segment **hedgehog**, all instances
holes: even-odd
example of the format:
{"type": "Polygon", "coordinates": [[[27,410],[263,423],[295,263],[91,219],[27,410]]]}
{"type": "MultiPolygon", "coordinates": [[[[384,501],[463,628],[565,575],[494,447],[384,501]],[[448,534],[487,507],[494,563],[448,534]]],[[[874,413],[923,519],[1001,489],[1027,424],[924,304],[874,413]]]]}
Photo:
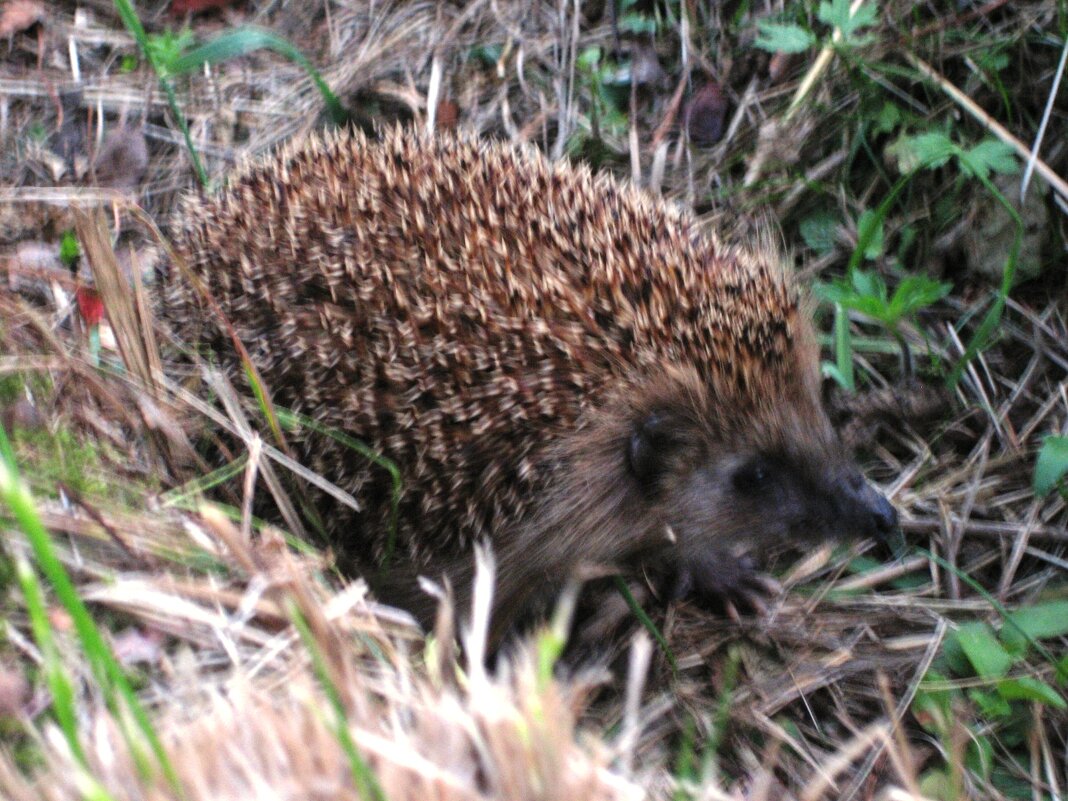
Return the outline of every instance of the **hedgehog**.
{"type": "MultiPolygon", "coordinates": [[[[164,314],[181,337],[207,345],[238,373],[229,327],[240,338],[277,404],[359,440],[400,468],[403,489],[395,511],[391,473],[333,438],[300,433],[290,443],[302,460],[358,499],[360,511],[332,507],[325,513],[340,551],[369,566],[392,554],[393,577],[424,575],[468,586],[471,545],[487,541],[497,557],[496,615],[506,621],[547,600],[573,576],[655,572],[669,597],[752,598],[760,580],[752,556],[772,545],[811,538],[882,536],[896,526],[893,506],[865,480],[837,436],[821,403],[818,347],[805,299],[773,247],[726,245],[687,212],[607,175],[547,159],[533,147],[489,142],[469,134],[428,134],[398,127],[373,138],[356,131],[315,135],[240,169],[216,195],[196,194],[182,201],[172,231],[176,256],[203,284],[196,292],[176,269],[165,280],[164,314]]],[[[403,605],[416,606],[410,580],[381,582],[403,605]]]]}

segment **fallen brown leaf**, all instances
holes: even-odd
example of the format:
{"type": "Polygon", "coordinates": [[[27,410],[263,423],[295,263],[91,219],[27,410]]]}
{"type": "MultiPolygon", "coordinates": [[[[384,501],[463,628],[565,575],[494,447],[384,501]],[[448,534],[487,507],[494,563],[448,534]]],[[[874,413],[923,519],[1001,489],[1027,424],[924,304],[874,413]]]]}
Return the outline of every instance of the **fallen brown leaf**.
{"type": "Polygon", "coordinates": [[[45,8],[42,4],[33,0],[10,0],[0,10],[0,37],[11,38],[17,33],[29,30],[34,26],[44,21],[45,15],[45,8]]]}

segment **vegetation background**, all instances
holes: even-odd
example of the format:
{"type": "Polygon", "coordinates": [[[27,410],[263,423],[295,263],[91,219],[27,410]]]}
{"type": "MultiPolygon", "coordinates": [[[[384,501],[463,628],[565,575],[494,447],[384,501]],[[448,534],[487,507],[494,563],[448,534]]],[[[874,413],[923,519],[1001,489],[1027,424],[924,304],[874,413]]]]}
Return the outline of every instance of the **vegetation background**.
{"type": "Polygon", "coordinates": [[[1068,5],[1063,0],[964,2],[672,2],[390,2],[3,0],[0,4],[0,598],[0,789],[11,799],[282,798],[1062,799],[1068,794],[1068,491],[1068,273],[1066,269],[1068,5]],[[302,423],[238,393],[151,319],[151,277],[166,260],[167,221],[181,192],[218,184],[238,161],[325,126],[399,123],[507,138],[618,175],[690,208],[720,234],[780,247],[812,290],[824,340],[827,399],[844,433],[903,516],[899,543],[770,555],[787,592],[762,615],[726,621],[682,605],[641,624],[591,668],[562,660],[568,608],[490,673],[482,665],[483,611],[458,651],[447,609],[431,637],[368,596],[363,582],[337,575],[298,504],[306,471],[285,456],[285,429],[302,423]],[[252,514],[266,496],[286,513],[273,526],[252,514]]]}

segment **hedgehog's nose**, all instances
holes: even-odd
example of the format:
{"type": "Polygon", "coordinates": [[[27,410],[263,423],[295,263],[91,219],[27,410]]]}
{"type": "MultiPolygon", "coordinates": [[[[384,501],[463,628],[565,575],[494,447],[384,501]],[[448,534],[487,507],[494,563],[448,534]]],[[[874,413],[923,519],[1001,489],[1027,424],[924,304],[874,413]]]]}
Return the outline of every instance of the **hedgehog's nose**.
{"type": "Polygon", "coordinates": [[[873,536],[884,539],[898,528],[898,516],[896,510],[892,504],[857,472],[851,471],[842,481],[843,510],[848,523],[855,527],[861,536],[873,536]]]}
{"type": "Polygon", "coordinates": [[[876,502],[872,511],[872,516],[877,534],[881,537],[885,537],[895,531],[898,526],[898,515],[896,509],[884,496],[873,489],[872,491],[876,498],[876,502]]]}

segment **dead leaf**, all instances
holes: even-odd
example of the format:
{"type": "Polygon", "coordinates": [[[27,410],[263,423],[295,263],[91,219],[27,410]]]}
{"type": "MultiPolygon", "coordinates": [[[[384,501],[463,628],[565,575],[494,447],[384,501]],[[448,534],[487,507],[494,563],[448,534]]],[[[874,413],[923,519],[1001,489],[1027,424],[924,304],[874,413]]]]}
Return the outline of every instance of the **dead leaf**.
{"type": "Polygon", "coordinates": [[[9,0],[0,11],[0,37],[11,39],[16,33],[27,31],[44,21],[45,9],[42,4],[33,0],[9,0]]]}
{"type": "Polygon", "coordinates": [[[121,127],[112,130],[105,139],[94,164],[94,169],[97,185],[125,189],[137,187],[144,175],[148,164],[147,145],[142,131],[129,127],[121,127]]]}
{"type": "Polygon", "coordinates": [[[459,116],[459,106],[453,101],[446,99],[442,99],[438,104],[436,112],[436,124],[439,129],[445,131],[452,130],[456,128],[459,116]]]}
{"type": "Polygon", "coordinates": [[[698,89],[691,99],[686,112],[686,127],[691,141],[698,146],[709,146],[715,144],[722,137],[727,106],[727,102],[718,83],[710,81],[698,89]]]}

